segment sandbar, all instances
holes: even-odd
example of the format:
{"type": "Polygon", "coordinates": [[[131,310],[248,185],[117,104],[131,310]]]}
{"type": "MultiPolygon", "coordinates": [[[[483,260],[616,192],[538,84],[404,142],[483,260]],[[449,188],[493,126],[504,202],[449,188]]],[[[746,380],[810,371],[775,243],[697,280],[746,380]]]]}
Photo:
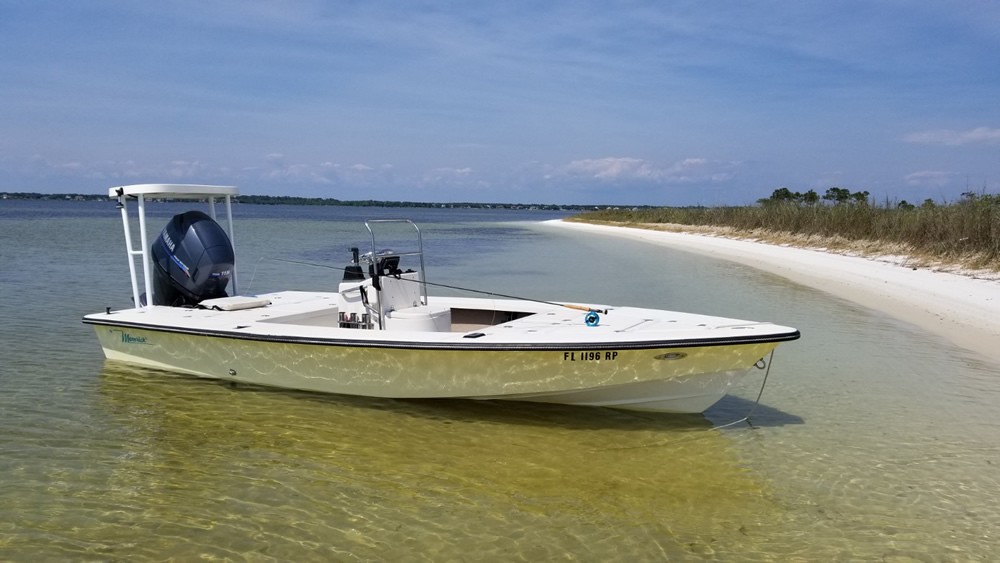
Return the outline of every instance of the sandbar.
{"type": "Polygon", "coordinates": [[[858,304],[920,327],[945,339],[960,347],[977,353],[1000,364],[1000,280],[982,278],[901,264],[899,260],[883,260],[704,234],[659,231],[632,227],[600,225],[553,220],[545,224],[642,241],[754,267],[858,304]]]}

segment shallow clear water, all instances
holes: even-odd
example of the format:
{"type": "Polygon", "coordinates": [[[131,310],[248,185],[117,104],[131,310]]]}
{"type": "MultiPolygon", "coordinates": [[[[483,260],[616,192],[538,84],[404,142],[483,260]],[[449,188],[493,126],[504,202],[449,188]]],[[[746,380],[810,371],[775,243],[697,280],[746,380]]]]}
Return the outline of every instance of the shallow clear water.
{"type": "MultiPolygon", "coordinates": [[[[3,201],[0,205],[0,504],[0,560],[186,560],[198,558],[244,560],[651,560],[678,559],[760,560],[990,560],[1000,555],[1000,367],[895,320],[753,269],[635,242],[578,233],[524,221],[550,217],[524,212],[236,206],[241,285],[253,291],[334,286],[338,271],[272,260],[279,258],[343,266],[351,244],[367,244],[362,218],[408,214],[423,228],[429,280],[542,299],[641,305],[776,322],[800,328],[803,339],[779,347],[754,424],[716,430],[711,427],[738,419],[750,409],[764,374],[758,372],[703,416],[671,416],[531,404],[455,401],[400,401],[324,396],[225,385],[105,363],[91,328],[80,323],[81,315],[130,303],[120,224],[112,204],[3,201]]],[[[156,229],[178,208],[162,204],[152,222],[156,229]]]]}

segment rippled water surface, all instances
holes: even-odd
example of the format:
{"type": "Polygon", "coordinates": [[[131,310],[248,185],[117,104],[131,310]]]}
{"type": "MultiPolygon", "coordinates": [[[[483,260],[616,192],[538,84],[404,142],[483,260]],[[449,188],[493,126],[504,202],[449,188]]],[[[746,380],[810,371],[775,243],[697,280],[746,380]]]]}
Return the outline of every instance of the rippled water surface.
{"type": "MultiPolygon", "coordinates": [[[[79,322],[85,313],[128,306],[130,295],[120,222],[112,204],[2,201],[0,205],[0,560],[494,560],[852,560],[941,561],[993,560],[1000,556],[1000,367],[895,320],[756,270],[640,243],[571,232],[530,222],[551,217],[540,212],[405,210],[423,228],[430,280],[537,298],[647,306],[778,322],[800,328],[804,339],[779,347],[753,427],[712,428],[742,417],[752,406],[764,373],[755,373],[705,415],[673,416],[517,403],[362,399],[239,387],[105,363],[91,328],[79,322]]],[[[360,219],[400,214],[396,209],[266,207],[237,205],[237,254],[243,287],[253,291],[334,286],[338,272],[273,260],[278,258],[343,266],[350,245],[367,241],[360,219]]],[[[153,230],[182,208],[163,203],[153,209],[153,230]]]]}

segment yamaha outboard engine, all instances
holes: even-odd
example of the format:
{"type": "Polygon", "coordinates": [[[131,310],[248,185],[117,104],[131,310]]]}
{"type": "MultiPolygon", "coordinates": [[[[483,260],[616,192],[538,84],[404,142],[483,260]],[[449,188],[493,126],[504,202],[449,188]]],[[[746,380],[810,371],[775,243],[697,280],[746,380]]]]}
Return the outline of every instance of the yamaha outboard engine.
{"type": "Polygon", "coordinates": [[[183,306],[194,306],[203,300],[228,296],[225,290],[230,278],[234,263],[234,253],[230,240],[221,226],[205,213],[198,211],[189,211],[173,217],[153,244],[151,250],[154,263],[154,305],[183,306]]]}

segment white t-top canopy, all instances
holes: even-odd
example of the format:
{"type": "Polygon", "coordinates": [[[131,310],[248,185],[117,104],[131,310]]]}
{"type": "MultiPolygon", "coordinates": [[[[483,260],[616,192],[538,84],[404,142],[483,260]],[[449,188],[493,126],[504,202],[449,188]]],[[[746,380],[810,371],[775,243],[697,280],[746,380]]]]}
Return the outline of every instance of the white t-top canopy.
{"type": "MultiPolygon", "coordinates": [[[[152,268],[145,210],[147,198],[208,200],[210,218],[216,219],[215,205],[217,198],[221,198],[225,206],[230,243],[235,247],[231,206],[232,198],[238,195],[238,189],[234,186],[197,185],[193,184],[139,184],[109,188],[109,197],[118,200],[122,218],[130,273],[132,279],[133,299],[136,307],[152,306],[153,302],[152,268]],[[136,198],[138,202],[138,210],[140,245],[138,249],[133,247],[127,202],[130,198],[136,198]],[[134,262],[135,257],[141,258],[143,279],[146,301],[144,306],[141,298],[139,281],[134,262]]],[[[233,295],[238,295],[236,271],[234,266],[231,277],[233,295]]]]}
{"type": "Polygon", "coordinates": [[[113,187],[109,189],[109,198],[116,198],[122,195],[135,197],[140,195],[176,199],[199,199],[215,197],[238,196],[238,189],[234,186],[197,185],[189,184],[139,184],[135,185],[113,187]]]}

